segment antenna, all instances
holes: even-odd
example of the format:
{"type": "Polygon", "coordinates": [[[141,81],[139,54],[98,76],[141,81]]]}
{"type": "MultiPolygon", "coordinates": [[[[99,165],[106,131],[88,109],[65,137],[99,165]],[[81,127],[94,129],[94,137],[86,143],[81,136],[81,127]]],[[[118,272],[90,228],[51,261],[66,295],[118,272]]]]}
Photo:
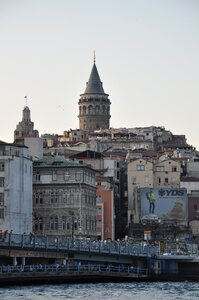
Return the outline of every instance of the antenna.
{"type": "Polygon", "coordinates": [[[27,106],[27,96],[23,97],[25,98],[25,106],[27,106]]]}
{"type": "Polygon", "coordinates": [[[94,49],[94,64],[96,62],[96,58],[95,51],[94,49]]]}

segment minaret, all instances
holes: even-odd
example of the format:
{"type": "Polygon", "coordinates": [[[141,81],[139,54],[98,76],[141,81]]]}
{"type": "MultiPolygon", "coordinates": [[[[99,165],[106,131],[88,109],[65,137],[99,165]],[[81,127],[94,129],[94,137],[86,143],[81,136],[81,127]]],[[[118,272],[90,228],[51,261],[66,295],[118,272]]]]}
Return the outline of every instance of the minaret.
{"type": "Polygon", "coordinates": [[[79,129],[82,130],[93,131],[101,129],[109,129],[110,113],[110,105],[111,103],[108,97],[109,95],[104,92],[103,86],[99,76],[97,68],[95,62],[95,53],[94,55],[94,61],[90,76],[88,81],[86,87],[84,94],[81,94],[78,104],[79,106],[79,116],[78,114],[79,122],[79,129]]]}

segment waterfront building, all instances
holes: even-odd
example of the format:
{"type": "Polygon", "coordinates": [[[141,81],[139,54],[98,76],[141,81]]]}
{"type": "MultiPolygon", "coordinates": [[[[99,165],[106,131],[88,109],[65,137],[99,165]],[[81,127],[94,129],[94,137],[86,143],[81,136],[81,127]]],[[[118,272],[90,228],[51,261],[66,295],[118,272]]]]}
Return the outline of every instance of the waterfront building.
{"type": "Polygon", "coordinates": [[[94,58],[94,62],[89,79],[86,85],[86,88],[84,93],[80,95],[80,98],[78,103],[79,107],[79,116],[78,114],[79,122],[79,130],[92,131],[102,129],[108,129],[110,120],[110,107],[111,103],[108,97],[109,95],[104,92],[104,88],[99,75],[94,58]]]}
{"type": "Polygon", "coordinates": [[[4,232],[6,231],[15,233],[19,234],[28,233],[32,232],[32,161],[27,147],[22,145],[16,145],[11,143],[7,143],[0,141],[0,230],[4,232]]]}
{"type": "Polygon", "coordinates": [[[95,175],[96,171],[88,165],[78,163],[63,157],[55,156],[48,156],[40,160],[34,162],[33,171],[33,196],[34,232],[38,235],[58,235],[74,237],[83,236],[96,237],[96,192],[95,175]]]}

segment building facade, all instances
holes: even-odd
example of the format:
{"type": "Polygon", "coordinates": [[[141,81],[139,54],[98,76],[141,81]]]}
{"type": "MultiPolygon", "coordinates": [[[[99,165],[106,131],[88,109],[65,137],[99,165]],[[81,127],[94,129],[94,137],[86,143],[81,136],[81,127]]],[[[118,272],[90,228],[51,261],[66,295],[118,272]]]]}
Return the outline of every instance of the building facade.
{"type": "Polygon", "coordinates": [[[97,207],[96,224],[97,238],[103,240],[114,240],[115,238],[115,224],[114,215],[115,217],[114,210],[114,198],[113,191],[110,185],[110,183],[103,181],[100,183],[102,184],[97,186],[97,199],[96,203],[97,207]]]}
{"type": "Polygon", "coordinates": [[[0,231],[4,232],[7,231],[11,231],[14,233],[19,234],[28,233],[32,232],[32,164],[27,147],[1,142],[0,143],[0,231]]]}
{"type": "Polygon", "coordinates": [[[59,235],[71,237],[86,236],[92,237],[96,236],[96,196],[95,171],[91,167],[68,160],[62,157],[47,157],[41,161],[34,162],[33,175],[33,198],[34,230],[35,234],[40,235],[59,235]]]}
{"type": "Polygon", "coordinates": [[[180,184],[181,168],[180,162],[176,161],[172,159],[160,157],[159,159],[147,159],[141,158],[133,160],[129,162],[127,167],[128,185],[128,223],[134,222],[139,224],[141,215],[141,200],[139,194],[139,189],[142,188],[180,188],[180,184]]]}

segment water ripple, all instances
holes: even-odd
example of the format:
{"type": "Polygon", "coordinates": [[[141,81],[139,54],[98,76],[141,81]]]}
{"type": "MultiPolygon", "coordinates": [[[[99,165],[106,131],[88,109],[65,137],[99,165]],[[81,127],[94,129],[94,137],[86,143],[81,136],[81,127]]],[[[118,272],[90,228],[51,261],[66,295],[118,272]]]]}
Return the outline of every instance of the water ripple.
{"type": "Polygon", "coordinates": [[[0,300],[21,300],[19,299],[28,300],[46,300],[80,299],[105,300],[103,299],[114,300],[118,299],[133,300],[172,300],[192,300],[199,299],[199,283],[195,282],[135,282],[133,283],[108,283],[86,284],[73,284],[51,285],[29,286],[20,287],[16,286],[0,289],[0,300]]]}

